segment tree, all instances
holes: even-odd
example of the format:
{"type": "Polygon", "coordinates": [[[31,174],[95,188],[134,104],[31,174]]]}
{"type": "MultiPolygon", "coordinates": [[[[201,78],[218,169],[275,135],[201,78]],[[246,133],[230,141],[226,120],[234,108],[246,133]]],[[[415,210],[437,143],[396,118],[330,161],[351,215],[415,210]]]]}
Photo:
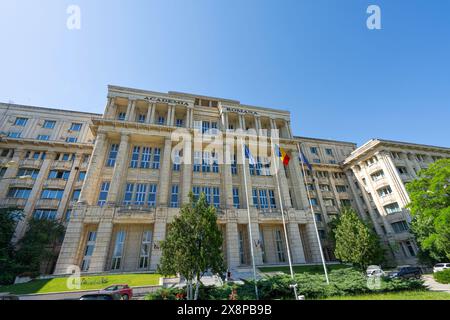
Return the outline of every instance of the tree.
{"type": "Polygon", "coordinates": [[[162,255],[158,272],[166,276],[168,275],[179,274],[186,279],[187,287],[187,296],[188,300],[197,300],[201,277],[209,270],[215,273],[223,273],[225,270],[222,249],[223,238],[217,224],[216,209],[208,204],[206,200],[206,196],[202,193],[197,202],[190,193],[190,203],[182,207],[179,216],[175,218],[168,232],[166,239],[161,243],[162,255]],[[195,294],[193,294],[193,285],[194,279],[196,283],[195,294]]]}
{"type": "Polygon", "coordinates": [[[23,218],[23,211],[19,210],[15,208],[1,208],[0,211],[0,279],[0,285],[4,285],[11,284],[14,280],[16,273],[18,267],[14,259],[14,247],[11,241],[18,221],[23,218]]]}
{"type": "Polygon", "coordinates": [[[420,248],[419,260],[432,262],[450,260],[450,159],[441,159],[430,165],[428,169],[421,170],[418,174],[418,178],[406,185],[411,201],[408,207],[412,215],[411,232],[413,233],[420,248]]]}
{"type": "Polygon", "coordinates": [[[373,232],[371,228],[363,222],[352,208],[345,208],[341,213],[341,215],[337,221],[335,228],[333,232],[336,245],[335,250],[335,256],[343,262],[352,264],[364,270],[371,264],[379,264],[384,261],[384,251],[377,235],[373,232]]]}
{"type": "Polygon", "coordinates": [[[42,220],[34,219],[29,219],[27,230],[24,236],[18,243],[18,249],[15,255],[15,259],[21,266],[22,271],[32,273],[39,274],[41,269],[42,263],[52,261],[57,258],[56,246],[60,243],[65,231],[64,227],[59,221],[43,219],[42,220]]]}

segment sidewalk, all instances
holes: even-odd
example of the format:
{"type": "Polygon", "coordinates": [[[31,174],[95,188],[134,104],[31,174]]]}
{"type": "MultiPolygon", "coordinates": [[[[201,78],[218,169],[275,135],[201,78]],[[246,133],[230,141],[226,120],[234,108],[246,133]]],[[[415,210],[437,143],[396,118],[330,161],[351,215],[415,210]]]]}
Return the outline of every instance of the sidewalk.
{"type": "Polygon", "coordinates": [[[425,285],[429,287],[430,291],[434,291],[445,292],[450,293],[450,284],[441,284],[435,281],[432,275],[424,275],[423,278],[424,282],[425,280],[425,285]]]}

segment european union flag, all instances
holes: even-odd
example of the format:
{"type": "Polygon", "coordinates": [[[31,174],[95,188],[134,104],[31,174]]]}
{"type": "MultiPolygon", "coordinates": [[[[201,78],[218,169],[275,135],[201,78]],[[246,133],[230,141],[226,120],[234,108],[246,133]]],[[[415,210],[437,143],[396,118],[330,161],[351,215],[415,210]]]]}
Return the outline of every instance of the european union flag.
{"type": "Polygon", "coordinates": [[[249,164],[251,165],[255,165],[256,163],[256,162],[251,153],[247,145],[244,146],[245,150],[245,156],[248,160],[249,158],[249,164]]]}
{"type": "Polygon", "coordinates": [[[300,161],[301,161],[307,165],[309,170],[312,172],[312,170],[313,170],[311,165],[306,157],[303,152],[302,150],[301,153],[301,157],[300,161]]]}

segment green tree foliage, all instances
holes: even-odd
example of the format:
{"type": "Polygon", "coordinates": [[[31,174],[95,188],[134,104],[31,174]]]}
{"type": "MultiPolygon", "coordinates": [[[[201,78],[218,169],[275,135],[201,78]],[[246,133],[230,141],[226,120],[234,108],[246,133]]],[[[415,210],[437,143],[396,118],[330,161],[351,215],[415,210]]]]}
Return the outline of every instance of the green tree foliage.
{"type": "Polygon", "coordinates": [[[11,242],[17,223],[17,222],[23,218],[23,212],[15,208],[1,208],[0,211],[0,285],[9,284],[14,281],[15,275],[15,271],[17,268],[16,262],[14,260],[14,248],[11,242]]]}
{"type": "Polygon", "coordinates": [[[215,273],[223,273],[225,270],[222,249],[223,238],[217,224],[216,211],[214,207],[208,205],[205,195],[201,194],[198,201],[194,201],[192,193],[190,196],[190,203],[182,207],[180,211],[180,215],[176,217],[170,228],[166,238],[161,244],[162,254],[158,272],[164,275],[168,275],[179,274],[186,279],[187,285],[187,296],[190,300],[198,298],[198,292],[200,284],[200,278],[208,271],[215,273]],[[193,283],[195,279],[196,285],[195,295],[193,293],[193,283]]]}
{"type": "Polygon", "coordinates": [[[341,215],[338,220],[333,231],[335,245],[335,256],[343,262],[352,264],[364,270],[371,264],[381,264],[384,260],[384,251],[381,245],[378,237],[371,229],[368,225],[364,224],[353,209],[349,208],[345,208],[341,213],[341,215]]]}
{"type": "Polygon", "coordinates": [[[417,179],[407,184],[406,187],[411,200],[409,207],[412,217],[411,231],[415,236],[421,251],[419,255],[424,261],[428,256],[433,262],[438,261],[450,260],[450,159],[442,159],[430,165],[428,169],[421,170],[418,175],[417,179]]]}

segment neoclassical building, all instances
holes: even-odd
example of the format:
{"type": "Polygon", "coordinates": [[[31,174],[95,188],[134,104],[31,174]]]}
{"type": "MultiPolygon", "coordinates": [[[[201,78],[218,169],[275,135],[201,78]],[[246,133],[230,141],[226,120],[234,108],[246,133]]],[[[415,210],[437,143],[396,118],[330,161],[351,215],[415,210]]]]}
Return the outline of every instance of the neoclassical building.
{"type": "MultiPolygon", "coordinates": [[[[28,219],[37,218],[59,219],[68,226],[53,273],[64,274],[73,266],[79,266],[83,272],[122,272],[155,270],[161,255],[160,245],[172,221],[192,191],[195,197],[204,191],[210,204],[216,207],[219,226],[224,238],[223,251],[229,269],[251,265],[250,246],[253,245],[256,265],[287,264],[287,250],[281,212],[285,212],[287,237],[293,264],[320,263],[320,245],[327,260],[334,260],[332,245],[327,238],[327,224],[346,206],[353,206],[364,220],[368,221],[390,249],[390,255],[398,264],[416,263],[417,246],[408,231],[409,215],[405,207],[409,201],[404,183],[415,177],[418,171],[437,159],[450,156],[450,149],[381,140],[372,140],[359,148],[353,143],[293,136],[290,122],[290,113],[282,110],[244,105],[238,101],[176,92],[161,93],[113,86],[109,86],[107,104],[103,115],[5,104],[0,104],[0,205],[23,207],[28,219]],[[281,165],[277,176],[270,168],[274,144],[285,150],[291,159],[288,166],[281,165]],[[300,147],[313,168],[312,173],[306,165],[303,169],[299,159],[300,147]],[[242,141],[250,148],[255,164],[242,154],[242,141]],[[313,218],[318,226],[319,243],[313,218]],[[248,188],[248,198],[245,191],[245,180],[248,188]],[[253,238],[249,240],[249,227],[253,238]]],[[[16,239],[23,235],[26,224],[26,220],[17,228],[16,239]]]]}

